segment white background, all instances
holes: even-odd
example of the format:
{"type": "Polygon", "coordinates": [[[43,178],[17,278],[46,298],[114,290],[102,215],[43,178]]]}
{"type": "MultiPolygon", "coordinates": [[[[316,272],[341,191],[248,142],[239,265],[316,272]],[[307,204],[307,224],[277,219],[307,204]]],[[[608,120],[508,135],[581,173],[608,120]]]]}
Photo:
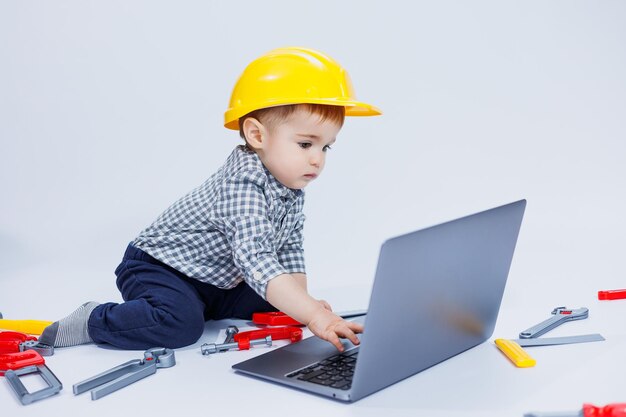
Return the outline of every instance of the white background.
{"type": "MultiPolygon", "coordinates": [[[[626,301],[597,302],[596,290],[626,287],[623,257],[626,203],[626,3],[619,1],[435,1],[424,2],[322,1],[303,3],[287,1],[0,1],[0,310],[6,318],[59,319],[87,300],[120,301],[113,274],[127,243],[171,203],[202,182],[222,164],[240,138],[222,125],[231,89],[248,62],[276,47],[297,45],[322,50],[349,70],[358,98],[382,108],[384,116],[347,119],[322,176],[307,189],[305,238],[310,291],[340,310],[366,308],[380,243],[389,237],[525,197],[528,204],[495,335],[508,337],[544,319],[554,306],[590,307],[590,320],[564,326],[555,335],[601,332],[609,339],[603,344],[544,350],[543,368],[516,370],[489,343],[354,405],[346,406],[232,375],[228,367],[246,355],[207,359],[199,356],[197,346],[180,352],[188,360],[140,385],[97,402],[71,397],[71,384],[138,355],[89,346],[60,350],[48,363],[67,385],[61,396],[22,409],[4,383],[0,385],[2,407],[27,412],[76,409],[102,415],[132,404],[155,415],[176,411],[229,410],[222,399],[229,398],[248,414],[311,407],[330,415],[375,414],[383,410],[414,415],[517,415],[533,409],[576,410],[584,402],[626,401],[623,385],[624,316],[626,301]],[[276,397],[276,408],[257,404],[276,397]],[[567,374],[577,388],[562,386],[567,374]]],[[[222,324],[207,324],[206,340],[222,324]]]]}

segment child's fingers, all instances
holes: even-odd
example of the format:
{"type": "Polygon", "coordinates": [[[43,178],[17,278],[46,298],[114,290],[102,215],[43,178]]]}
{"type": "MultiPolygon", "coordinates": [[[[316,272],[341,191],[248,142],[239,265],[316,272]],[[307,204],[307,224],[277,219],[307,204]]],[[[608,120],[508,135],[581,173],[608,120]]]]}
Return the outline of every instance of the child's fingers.
{"type": "Polygon", "coordinates": [[[358,338],[354,332],[351,329],[348,324],[350,322],[344,322],[345,324],[342,323],[335,331],[338,335],[343,337],[349,339],[353,344],[358,345],[360,342],[358,338]]]}
{"type": "Polygon", "coordinates": [[[353,322],[348,321],[348,327],[355,333],[363,333],[364,329],[364,328],[363,324],[359,323],[353,322]]]}
{"type": "Polygon", "coordinates": [[[339,338],[335,332],[331,331],[330,330],[327,334],[326,340],[332,344],[341,352],[343,352],[344,348],[339,338]]]}

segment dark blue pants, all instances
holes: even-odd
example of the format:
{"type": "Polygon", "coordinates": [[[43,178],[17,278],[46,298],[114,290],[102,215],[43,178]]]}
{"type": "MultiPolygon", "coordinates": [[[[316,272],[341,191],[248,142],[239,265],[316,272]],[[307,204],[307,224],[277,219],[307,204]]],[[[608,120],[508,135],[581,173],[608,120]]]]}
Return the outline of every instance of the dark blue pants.
{"type": "Polygon", "coordinates": [[[95,308],[89,318],[88,331],[91,338],[97,343],[106,343],[122,349],[140,350],[158,346],[162,347],[177,348],[195,343],[203,333],[205,320],[232,318],[250,319],[253,312],[268,311],[277,311],[257,294],[244,282],[232,289],[222,289],[188,277],[129,244],[121,264],[116,268],[117,284],[125,303],[106,303],[95,308]]]}

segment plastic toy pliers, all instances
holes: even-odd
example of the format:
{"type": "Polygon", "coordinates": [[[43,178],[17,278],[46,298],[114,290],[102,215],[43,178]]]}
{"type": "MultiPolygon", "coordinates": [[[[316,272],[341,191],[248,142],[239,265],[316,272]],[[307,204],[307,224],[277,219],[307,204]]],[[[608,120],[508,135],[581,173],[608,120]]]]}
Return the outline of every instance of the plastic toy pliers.
{"type": "Polygon", "coordinates": [[[96,400],[114,392],[129,385],[155,373],[158,368],[168,368],[176,365],[174,350],[166,348],[152,348],[144,351],[144,358],[129,361],[95,376],[73,385],[73,391],[76,396],[91,389],[91,399],[96,400]]]}

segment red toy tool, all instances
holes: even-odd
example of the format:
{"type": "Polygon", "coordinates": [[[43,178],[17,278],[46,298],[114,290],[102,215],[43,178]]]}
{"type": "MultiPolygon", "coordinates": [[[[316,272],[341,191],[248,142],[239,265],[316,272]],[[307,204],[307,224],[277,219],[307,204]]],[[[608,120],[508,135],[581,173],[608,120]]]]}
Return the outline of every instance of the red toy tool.
{"type": "Polygon", "coordinates": [[[601,300],[608,300],[625,299],[626,297],[626,289],[620,289],[616,290],[612,290],[600,291],[598,293],[598,299],[601,300]]]}
{"type": "Polygon", "coordinates": [[[582,415],[585,417],[626,417],[626,403],[616,403],[614,404],[610,404],[603,407],[598,407],[591,404],[583,404],[582,415]]]}
{"type": "Polygon", "coordinates": [[[31,351],[0,354],[0,376],[4,376],[8,370],[15,370],[30,366],[37,366],[45,364],[45,359],[37,352],[31,349],[31,351]]]}
{"type": "Polygon", "coordinates": [[[54,354],[54,347],[38,342],[36,337],[30,336],[26,334],[18,332],[4,331],[6,332],[0,332],[0,354],[22,352],[28,350],[34,350],[43,356],[49,356],[54,354]]]}
{"type": "MultiPolygon", "coordinates": [[[[263,312],[261,313],[253,313],[252,319],[253,323],[262,325],[275,326],[305,326],[283,312],[263,312]]],[[[368,311],[364,310],[351,310],[353,311],[335,312],[336,315],[345,319],[366,315],[368,311]]]]}
{"type": "Polygon", "coordinates": [[[300,328],[292,327],[277,327],[275,328],[267,328],[239,333],[234,334],[233,338],[234,342],[221,344],[202,344],[201,349],[202,355],[207,355],[219,352],[223,352],[232,349],[247,350],[254,346],[264,345],[271,346],[273,340],[289,339],[293,342],[301,341],[303,333],[300,328]]]}
{"type": "Polygon", "coordinates": [[[253,323],[257,324],[261,324],[271,326],[303,326],[303,324],[299,322],[282,312],[264,312],[262,313],[253,313],[252,319],[253,323]]]}
{"type": "Polygon", "coordinates": [[[526,417],[601,417],[626,417],[626,403],[616,403],[614,404],[610,404],[603,407],[598,407],[591,404],[584,404],[583,409],[578,412],[566,413],[528,413],[523,416],[526,417]]]}
{"type": "Polygon", "coordinates": [[[201,354],[206,355],[233,349],[247,350],[254,346],[272,346],[272,340],[290,339],[292,343],[302,340],[303,333],[301,329],[296,327],[290,327],[285,325],[296,325],[303,326],[292,318],[281,312],[265,312],[263,313],[254,313],[252,319],[253,323],[268,326],[283,326],[281,327],[264,327],[261,329],[248,331],[239,333],[236,326],[229,326],[227,330],[227,337],[223,344],[210,343],[206,343],[201,346],[201,354]]]}
{"type": "Polygon", "coordinates": [[[297,342],[301,340],[303,335],[302,329],[295,327],[278,327],[274,328],[268,328],[257,330],[245,331],[234,335],[234,341],[240,344],[240,350],[242,346],[249,345],[250,340],[258,339],[262,339],[269,336],[274,340],[281,340],[288,339],[292,342],[297,342]]]}
{"type": "Polygon", "coordinates": [[[4,332],[0,332],[0,353],[10,353],[24,351],[19,347],[25,343],[23,342],[32,341],[36,341],[37,337],[29,336],[23,333],[6,331],[4,332]]]}

